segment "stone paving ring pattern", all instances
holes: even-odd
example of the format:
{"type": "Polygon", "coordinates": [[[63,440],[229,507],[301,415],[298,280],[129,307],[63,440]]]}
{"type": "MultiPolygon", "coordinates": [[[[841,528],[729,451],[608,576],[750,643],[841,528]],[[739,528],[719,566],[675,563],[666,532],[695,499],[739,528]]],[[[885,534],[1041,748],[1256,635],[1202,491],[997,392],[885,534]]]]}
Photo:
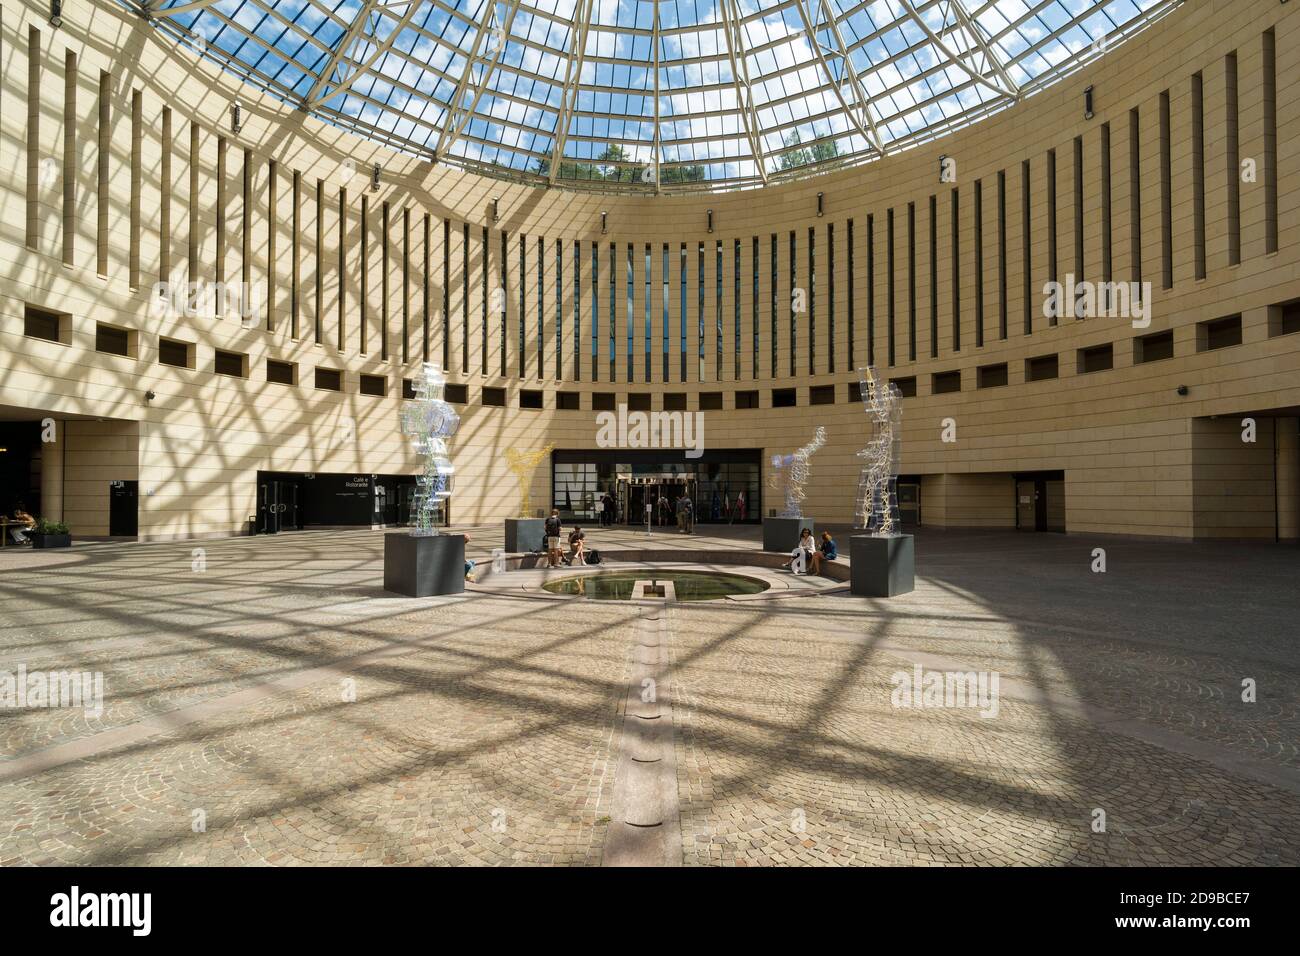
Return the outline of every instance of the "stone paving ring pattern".
{"type": "Polygon", "coordinates": [[[874,368],[868,366],[859,369],[862,401],[873,430],[867,445],[856,456],[865,460],[859,478],[856,513],[859,528],[865,529],[870,535],[885,536],[897,533],[900,523],[897,499],[897,480],[900,468],[901,426],[901,392],[896,384],[880,380],[874,368]]]}
{"type": "Polygon", "coordinates": [[[421,375],[412,382],[416,397],[403,403],[399,416],[402,433],[410,439],[423,460],[423,471],[417,478],[412,536],[433,536],[439,534],[434,519],[440,502],[450,497],[454,482],[454,468],[448,454],[447,441],[457,432],[460,422],[459,414],[442,397],[446,379],[438,365],[425,362],[421,375]]]}
{"type": "Polygon", "coordinates": [[[826,435],[824,426],[818,426],[812,441],[789,455],[772,455],[772,487],[777,488],[784,484],[785,506],[781,517],[802,517],[802,505],[805,498],[804,487],[810,477],[811,471],[809,461],[812,455],[825,444],[826,435]]]}

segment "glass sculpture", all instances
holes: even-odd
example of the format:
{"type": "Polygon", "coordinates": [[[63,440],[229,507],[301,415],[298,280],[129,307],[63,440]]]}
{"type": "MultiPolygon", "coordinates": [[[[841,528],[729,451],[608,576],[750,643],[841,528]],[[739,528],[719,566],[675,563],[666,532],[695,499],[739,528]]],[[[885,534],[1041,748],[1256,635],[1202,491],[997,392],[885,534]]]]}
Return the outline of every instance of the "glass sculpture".
{"type": "Polygon", "coordinates": [[[438,536],[435,517],[440,504],[452,494],[454,480],[454,468],[448,455],[447,442],[457,432],[460,422],[459,414],[442,397],[446,379],[436,364],[424,363],[421,375],[412,382],[416,397],[403,403],[400,413],[401,432],[410,439],[423,460],[423,472],[417,476],[412,531],[413,536],[438,536]]]}
{"type": "Polygon", "coordinates": [[[874,536],[897,535],[900,524],[897,497],[897,482],[900,466],[902,396],[897,386],[879,378],[873,367],[859,368],[862,401],[872,427],[872,434],[866,446],[856,454],[864,462],[859,478],[856,513],[857,527],[874,536]]]}
{"type": "Polygon", "coordinates": [[[802,517],[802,507],[805,496],[804,487],[810,476],[811,471],[809,461],[812,455],[825,444],[826,435],[824,427],[818,426],[812,441],[789,455],[773,455],[771,461],[772,468],[771,485],[777,489],[784,488],[785,505],[780,517],[802,517]]]}
{"type": "Polygon", "coordinates": [[[549,456],[554,446],[549,444],[541,448],[530,452],[523,452],[515,448],[507,449],[506,456],[509,469],[516,477],[519,483],[520,499],[518,518],[532,518],[530,490],[533,473],[538,465],[549,456]]]}

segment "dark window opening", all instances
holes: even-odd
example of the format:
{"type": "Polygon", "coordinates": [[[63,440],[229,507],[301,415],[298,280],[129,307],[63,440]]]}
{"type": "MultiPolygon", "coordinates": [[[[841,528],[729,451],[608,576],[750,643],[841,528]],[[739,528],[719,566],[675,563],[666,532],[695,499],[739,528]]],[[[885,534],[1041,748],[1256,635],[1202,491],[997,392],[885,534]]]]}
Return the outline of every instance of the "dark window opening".
{"type": "Polygon", "coordinates": [[[1214,350],[1242,344],[1242,323],[1241,314],[1197,324],[1198,340],[1198,351],[1214,350]]]}
{"type": "Polygon", "coordinates": [[[26,305],[24,313],[24,335],[28,337],[37,338],[55,342],[63,341],[62,332],[66,317],[56,313],[26,305]]]}
{"type": "Polygon", "coordinates": [[[238,377],[245,377],[245,365],[246,357],[242,354],[217,350],[215,354],[214,367],[216,374],[238,377]]]}
{"type": "Polygon", "coordinates": [[[1031,382],[1055,379],[1059,377],[1059,363],[1057,354],[1053,354],[1026,359],[1026,380],[1031,382]]]}
{"type": "Polygon", "coordinates": [[[835,403],[835,385],[823,385],[821,386],[813,386],[810,390],[810,396],[809,403],[812,405],[827,405],[835,403]]]}
{"type": "Polygon", "coordinates": [[[445,400],[450,403],[457,404],[467,404],[468,400],[468,392],[466,384],[446,384],[444,391],[445,400]]]}
{"type": "Polygon", "coordinates": [[[961,391],[961,373],[959,369],[943,373],[935,373],[932,378],[932,394],[947,394],[961,391]]]}
{"type": "Polygon", "coordinates": [[[372,396],[381,397],[386,394],[386,378],[382,376],[378,376],[363,374],[360,377],[359,390],[361,394],[372,396]]]}
{"type": "Polygon", "coordinates": [[[652,407],[652,396],[648,393],[631,393],[628,397],[628,409],[632,411],[650,411],[652,407]]]}
{"type": "Polygon", "coordinates": [[[130,356],[130,336],[126,330],[103,324],[97,322],[95,348],[98,352],[123,356],[130,356]]]}
{"type": "Polygon", "coordinates": [[[272,360],[268,360],[266,364],[266,378],[268,382],[292,386],[295,382],[295,366],[291,363],[272,360]]]}
{"type": "Polygon", "coordinates": [[[315,368],[314,373],[314,388],[323,390],[342,391],[342,373],[338,370],[315,368]]]}
{"type": "MultiPolygon", "coordinates": [[[[913,376],[890,379],[892,384],[898,386],[901,397],[915,397],[917,393],[917,379],[913,376]]],[[[859,399],[860,397],[860,383],[859,385],[859,399]]]]}
{"type": "Polygon", "coordinates": [[[542,409],[544,406],[543,391],[539,390],[521,390],[519,402],[522,409],[542,409]]]}
{"type": "Polygon", "coordinates": [[[772,408],[780,408],[795,407],[797,404],[797,394],[796,389],[792,388],[772,389],[772,408]]]}
{"type": "Polygon", "coordinates": [[[580,393],[574,392],[557,392],[557,407],[559,410],[572,411],[576,411],[580,410],[580,393]]]}
{"type": "Polygon", "coordinates": [[[687,408],[687,397],[685,393],[665,393],[663,396],[663,409],[669,411],[685,411],[687,408]]]}
{"type": "Polygon", "coordinates": [[[735,407],[738,409],[756,409],[760,407],[760,401],[759,392],[755,390],[747,390],[735,392],[735,407]]]}
{"type": "Polygon", "coordinates": [[[1172,358],[1174,354],[1174,340],[1172,330],[1134,338],[1134,364],[1140,364],[1172,358]]]}
{"type": "Polygon", "coordinates": [[[596,411],[614,411],[616,407],[616,393],[598,392],[592,394],[592,408],[596,411]]]}
{"type": "Polygon", "coordinates": [[[498,387],[484,387],[482,390],[482,405],[487,406],[504,407],[506,403],[505,389],[498,387]]]}
{"type": "Polygon", "coordinates": [[[1113,369],[1113,345],[1108,343],[1103,345],[1078,350],[1078,373],[1083,374],[1113,369]]]}
{"type": "Polygon", "coordinates": [[[706,392],[699,395],[699,406],[700,410],[721,410],[723,406],[723,396],[721,392],[706,392]]]}
{"type": "Polygon", "coordinates": [[[175,367],[192,368],[191,354],[191,346],[185,343],[169,339],[161,338],[159,342],[159,363],[175,367]]]}
{"type": "Polygon", "coordinates": [[[1006,386],[1008,382],[1008,366],[1005,362],[992,365],[982,366],[977,369],[977,388],[982,389],[1006,386]]]}

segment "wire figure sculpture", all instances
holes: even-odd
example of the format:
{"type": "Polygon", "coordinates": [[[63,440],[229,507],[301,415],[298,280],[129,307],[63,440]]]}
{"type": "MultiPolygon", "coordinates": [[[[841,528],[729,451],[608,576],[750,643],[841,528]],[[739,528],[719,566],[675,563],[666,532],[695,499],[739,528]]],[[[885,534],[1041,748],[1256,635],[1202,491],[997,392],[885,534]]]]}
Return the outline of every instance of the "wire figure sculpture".
{"type": "Polygon", "coordinates": [[[425,363],[419,376],[412,382],[416,397],[403,403],[399,417],[402,434],[411,439],[416,451],[423,457],[423,470],[416,480],[412,536],[435,536],[439,534],[435,519],[440,504],[451,496],[454,483],[454,467],[448,455],[448,441],[459,428],[460,416],[442,397],[446,380],[437,364],[425,363]]]}
{"type": "Polygon", "coordinates": [[[529,452],[522,452],[515,448],[507,449],[506,454],[508,468],[516,477],[519,483],[520,501],[518,517],[525,518],[532,517],[530,489],[533,473],[538,465],[550,454],[554,446],[549,443],[540,449],[529,452]]]}
{"type": "Polygon", "coordinates": [[[801,517],[804,498],[804,487],[809,479],[811,471],[809,460],[825,443],[826,437],[825,428],[818,425],[813,440],[789,455],[773,455],[771,460],[772,468],[771,485],[775,490],[784,486],[785,507],[780,517],[801,517]]]}
{"type": "Polygon", "coordinates": [[[874,536],[888,536],[898,533],[900,522],[897,498],[897,481],[900,465],[902,395],[898,387],[879,378],[873,367],[859,368],[862,401],[873,430],[867,445],[856,454],[864,461],[859,480],[856,511],[857,527],[874,536]]]}

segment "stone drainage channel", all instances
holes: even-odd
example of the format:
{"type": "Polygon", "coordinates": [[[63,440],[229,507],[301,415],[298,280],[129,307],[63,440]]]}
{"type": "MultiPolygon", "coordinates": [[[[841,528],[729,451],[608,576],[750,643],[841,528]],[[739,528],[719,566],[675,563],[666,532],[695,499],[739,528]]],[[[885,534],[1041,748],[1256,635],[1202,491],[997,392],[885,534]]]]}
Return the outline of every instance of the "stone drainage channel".
{"type": "Polygon", "coordinates": [[[669,594],[660,606],[644,608],[633,638],[628,686],[624,703],[620,752],[611,799],[611,822],[601,863],[606,866],[676,866],[681,864],[681,839],[672,707],[672,680],[670,667],[671,603],[675,598],[669,594]]]}

